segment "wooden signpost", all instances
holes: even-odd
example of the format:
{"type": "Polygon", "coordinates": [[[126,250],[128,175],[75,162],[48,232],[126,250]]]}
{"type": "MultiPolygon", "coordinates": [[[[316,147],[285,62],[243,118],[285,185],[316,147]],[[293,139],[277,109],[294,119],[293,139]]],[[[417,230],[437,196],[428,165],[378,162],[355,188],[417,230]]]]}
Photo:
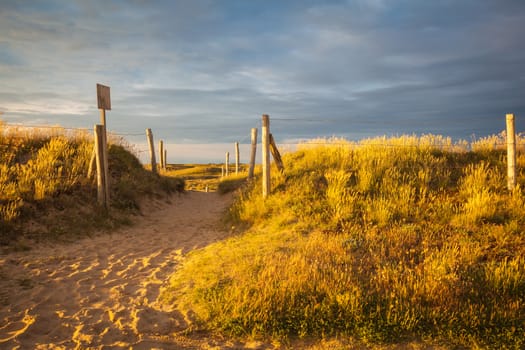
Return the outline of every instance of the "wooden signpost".
{"type": "Polygon", "coordinates": [[[110,87],[99,84],[97,84],[97,102],[100,113],[100,127],[95,127],[96,139],[95,144],[97,148],[96,152],[97,170],[98,202],[107,209],[109,209],[109,180],[108,159],[107,136],[105,110],[111,110],[110,91],[110,87]]]}
{"type": "Polygon", "coordinates": [[[99,84],[97,84],[97,96],[98,108],[101,110],[111,110],[110,91],[110,87],[99,84]]]}

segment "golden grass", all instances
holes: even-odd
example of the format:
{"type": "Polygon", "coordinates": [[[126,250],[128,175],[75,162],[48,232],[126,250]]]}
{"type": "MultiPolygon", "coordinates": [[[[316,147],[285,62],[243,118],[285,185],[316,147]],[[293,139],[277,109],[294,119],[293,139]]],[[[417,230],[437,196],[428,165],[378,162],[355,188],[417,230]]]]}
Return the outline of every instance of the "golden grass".
{"type": "Polygon", "coordinates": [[[96,201],[96,179],[87,177],[93,150],[92,136],[85,130],[74,130],[57,127],[49,128],[28,128],[0,123],[0,232],[0,244],[8,244],[16,239],[23,233],[45,237],[77,233],[110,227],[128,221],[129,212],[138,209],[138,199],[144,195],[184,190],[184,182],[178,178],[158,177],[145,170],[136,157],[123,146],[123,141],[110,136],[109,156],[111,199],[111,209],[109,213],[105,213],[98,208],[96,201]]]}
{"type": "MultiPolygon", "coordinates": [[[[426,135],[422,137],[375,138],[358,143],[329,140],[323,145],[317,140],[284,157],[285,173],[273,172],[271,196],[261,199],[260,181],[248,186],[231,210],[231,218],[252,227],[245,234],[207,247],[190,255],[184,265],[173,274],[169,287],[163,293],[162,300],[194,318],[197,326],[246,337],[284,339],[291,337],[355,337],[366,343],[396,342],[414,339],[424,339],[450,347],[499,348],[522,348],[525,344],[525,235],[525,202],[523,170],[518,175],[519,188],[511,192],[506,190],[504,150],[479,146],[481,151],[470,151],[465,143],[453,144],[448,138],[426,135]]],[[[519,153],[518,170],[525,167],[525,157],[519,153]]]]}

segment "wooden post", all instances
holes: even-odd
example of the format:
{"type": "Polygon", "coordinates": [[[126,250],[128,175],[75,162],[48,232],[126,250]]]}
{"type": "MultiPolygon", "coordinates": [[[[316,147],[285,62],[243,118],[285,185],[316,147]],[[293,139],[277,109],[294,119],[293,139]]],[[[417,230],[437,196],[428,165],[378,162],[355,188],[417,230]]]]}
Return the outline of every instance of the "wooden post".
{"type": "Polygon", "coordinates": [[[254,171],[256,155],[257,141],[257,128],[252,128],[251,131],[251,151],[249,169],[248,175],[248,179],[252,179],[254,175],[254,171]]]}
{"type": "Polygon", "coordinates": [[[228,177],[229,175],[229,152],[226,152],[225,165],[225,176],[228,177]]]}
{"type": "Polygon", "coordinates": [[[107,210],[108,206],[108,202],[106,200],[105,190],[106,190],[105,182],[106,182],[104,170],[104,146],[103,148],[104,140],[104,130],[103,125],[95,125],[94,130],[94,135],[96,155],[97,182],[97,200],[100,206],[104,206],[107,210]]]}
{"type": "Polygon", "coordinates": [[[507,147],[507,153],[508,175],[508,189],[512,191],[516,185],[516,152],[515,129],[514,114],[506,114],[506,125],[507,147]]]}
{"type": "Polygon", "coordinates": [[[103,133],[103,161],[104,169],[103,167],[104,175],[105,195],[106,207],[109,207],[109,200],[110,202],[109,193],[109,174],[108,155],[107,134],[105,109],[100,109],[100,119],[103,129],[102,133],[103,133]]]}
{"type": "Polygon", "coordinates": [[[239,171],[240,156],[239,149],[239,144],[237,141],[235,144],[235,174],[238,175],[239,171]]]}
{"type": "Polygon", "coordinates": [[[159,164],[160,169],[164,169],[164,149],[163,140],[160,140],[159,143],[159,150],[160,166],[159,164]]]}
{"type": "Polygon", "coordinates": [[[93,150],[89,164],[87,176],[88,179],[91,179],[96,168],[96,147],[94,144],[93,150]]]}
{"type": "Polygon", "coordinates": [[[151,170],[153,173],[157,173],[157,171],[156,166],[157,168],[156,162],[153,136],[152,132],[150,128],[148,128],[147,130],[146,128],[146,133],[148,142],[150,155],[151,163],[151,170]]]}
{"type": "Polygon", "coordinates": [[[262,179],[262,194],[264,199],[269,195],[271,186],[270,179],[270,163],[269,140],[269,129],[270,125],[269,116],[265,114],[262,117],[262,179]]]}
{"type": "Polygon", "coordinates": [[[96,84],[97,90],[97,105],[100,112],[100,121],[103,129],[99,131],[102,135],[101,145],[102,153],[103,153],[101,158],[99,154],[102,166],[101,170],[104,174],[104,191],[105,203],[106,209],[109,208],[110,195],[109,188],[110,176],[109,178],[108,159],[109,161],[108,153],[107,136],[106,119],[105,110],[111,110],[110,88],[111,87],[99,84],[96,84]]]}
{"type": "Polygon", "coordinates": [[[221,166],[221,177],[224,177],[225,174],[224,167],[225,166],[221,166]]]}
{"type": "Polygon", "coordinates": [[[277,167],[281,172],[284,171],[284,166],[279,152],[276,145],[272,134],[270,132],[269,136],[270,142],[270,150],[273,157],[275,161],[277,167]]]}
{"type": "Polygon", "coordinates": [[[163,160],[164,164],[163,166],[163,170],[166,170],[167,168],[167,149],[164,149],[164,156],[163,160]]]}

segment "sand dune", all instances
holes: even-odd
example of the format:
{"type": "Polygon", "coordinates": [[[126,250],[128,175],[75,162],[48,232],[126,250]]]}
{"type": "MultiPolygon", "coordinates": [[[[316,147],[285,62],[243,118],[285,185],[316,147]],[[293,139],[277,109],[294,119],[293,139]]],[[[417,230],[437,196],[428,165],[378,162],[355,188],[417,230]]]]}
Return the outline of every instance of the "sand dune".
{"type": "MultiPolygon", "coordinates": [[[[134,226],[121,229],[111,234],[102,234],[71,244],[58,244],[35,248],[31,251],[0,256],[0,348],[41,349],[55,348],[74,349],[183,349],[252,347],[248,344],[232,343],[207,337],[185,336],[186,321],[176,312],[162,309],[156,302],[160,289],[175,267],[189,250],[204,246],[214,241],[224,238],[227,233],[219,229],[218,221],[222,213],[231,201],[231,196],[221,196],[215,193],[190,192],[183,195],[172,196],[170,204],[155,202],[134,226]]],[[[269,348],[260,344],[252,344],[254,348],[269,348]]]]}

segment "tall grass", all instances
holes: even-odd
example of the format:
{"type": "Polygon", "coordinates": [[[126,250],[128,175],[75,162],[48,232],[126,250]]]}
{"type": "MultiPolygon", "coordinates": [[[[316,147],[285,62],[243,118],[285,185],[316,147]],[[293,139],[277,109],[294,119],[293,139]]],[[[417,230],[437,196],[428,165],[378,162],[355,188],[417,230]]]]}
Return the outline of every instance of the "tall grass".
{"type": "MultiPolygon", "coordinates": [[[[466,143],[452,143],[449,138],[427,135],[371,139],[356,143],[330,139],[323,145],[317,140],[284,157],[286,173],[273,172],[273,193],[265,201],[261,198],[259,182],[243,193],[232,209],[231,217],[252,227],[246,234],[210,246],[189,256],[184,265],[174,273],[161,299],[193,317],[195,324],[230,334],[257,337],[322,336],[353,336],[369,342],[379,342],[418,338],[431,339],[455,347],[523,348],[525,344],[525,257],[523,171],[518,175],[519,187],[511,193],[505,189],[505,154],[499,147],[487,146],[478,140],[476,151],[469,150],[466,143]]],[[[521,153],[518,158],[518,169],[524,169],[525,157],[521,153]]]]}
{"type": "MultiPolygon", "coordinates": [[[[53,231],[61,233],[66,232],[80,231],[84,228],[94,226],[104,227],[100,221],[113,225],[121,215],[101,215],[96,206],[96,179],[87,177],[93,150],[92,136],[84,130],[67,130],[59,127],[47,128],[27,128],[0,124],[0,243],[4,244],[16,238],[17,232],[24,232],[24,223],[31,222],[39,231],[46,232],[53,231]]],[[[121,144],[115,143],[116,138],[110,138],[109,159],[112,208],[118,211],[138,208],[138,199],[145,194],[157,192],[183,191],[184,183],[180,179],[159,177],[145,171],[138,159],[121,144]]]]}
{"type": "Polygon", "coordinates": [[[0,131],[0,146],[3,150],[0,154],[0,221],[9,222],[14,220],[20,215],[23,204],[29,201],[42,200],[68,190],[79,184],[86,175],[93,146],[88,140],[85,134],[81,133],[68,137],[60,135],[60,128],[54,128],[50,130],[33,129],[7,128],[0,131]]]}

